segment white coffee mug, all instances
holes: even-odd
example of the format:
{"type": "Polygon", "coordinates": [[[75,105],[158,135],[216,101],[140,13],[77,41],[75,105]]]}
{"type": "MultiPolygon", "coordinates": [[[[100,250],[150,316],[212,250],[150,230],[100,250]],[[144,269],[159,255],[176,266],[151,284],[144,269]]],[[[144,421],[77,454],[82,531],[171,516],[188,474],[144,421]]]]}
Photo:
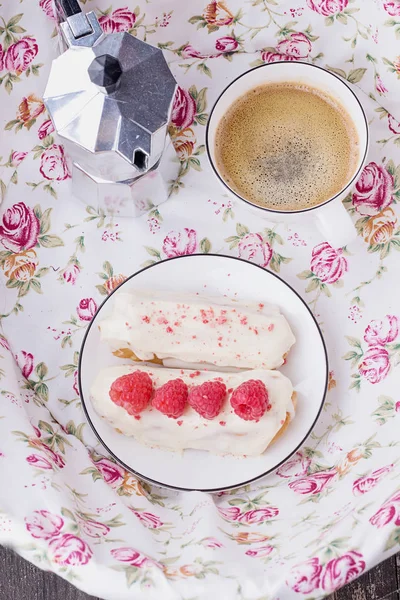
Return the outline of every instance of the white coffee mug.
{"type": "Polygon", "coordinates": [[[237,78],[221,93],[212,110],[207,124],[206,137],[207,153],[213,169],[219,179],[229,192],[247,204],[252,211],[273,221],[284,222],[296,222],[313,219],[325,239],[335,248],[343,247],[356,237],[356,231],[352,221],[342,203],[344,198],[361,173],[367,155],[369,143],[368,123],[361,103],[346,82],[334,74],[313,64],[296,61],[297,62],[278,62],[265,64],[246,72],[237,78]],[[359,149],[359,158],[348,180],[339,193],[326,199],[323,203],[310,208],[290,211],[280,211],[255,205],[229,187],[217,167],[215,157],[215,138],[218,125],[221,119],[234,102],[253,88],[268,83],[281,83],[284,82],[295,82],[319,89],[338,101],[346,110],[353,122],[358,135],[359,149]]]}

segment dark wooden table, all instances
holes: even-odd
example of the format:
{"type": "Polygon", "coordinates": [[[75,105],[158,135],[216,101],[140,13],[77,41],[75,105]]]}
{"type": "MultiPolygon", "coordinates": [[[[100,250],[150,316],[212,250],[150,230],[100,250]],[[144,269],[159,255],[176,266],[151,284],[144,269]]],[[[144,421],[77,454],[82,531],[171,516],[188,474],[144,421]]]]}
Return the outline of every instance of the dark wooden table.
{"type": "MultiPolygon", "coordinates": [[[[0,546],[0,600],[99,600],[81,592],[54,574],[43,572],[19,557],[11,551],[0,546]]],[[[329,600],[400,600],[400,554],[382,563],[353,583],[331,596],[329,600]]],[[[231,600],[227,598],[223,600],[231,600]]]]}

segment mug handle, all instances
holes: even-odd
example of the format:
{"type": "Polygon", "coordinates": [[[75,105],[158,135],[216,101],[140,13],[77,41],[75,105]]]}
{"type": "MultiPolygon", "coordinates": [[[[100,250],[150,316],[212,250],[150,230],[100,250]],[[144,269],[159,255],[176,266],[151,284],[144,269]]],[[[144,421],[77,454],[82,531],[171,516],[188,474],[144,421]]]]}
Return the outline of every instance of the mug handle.
{"type": "Polygon", "coordinates": [[[340,200],[336,199],[321,207],[316,210],[316,217],[317,227],[323,235],[325,240],[334,248],[342,248],[351,242],[357,237],[357,233],[353,221],[340,200]]]}

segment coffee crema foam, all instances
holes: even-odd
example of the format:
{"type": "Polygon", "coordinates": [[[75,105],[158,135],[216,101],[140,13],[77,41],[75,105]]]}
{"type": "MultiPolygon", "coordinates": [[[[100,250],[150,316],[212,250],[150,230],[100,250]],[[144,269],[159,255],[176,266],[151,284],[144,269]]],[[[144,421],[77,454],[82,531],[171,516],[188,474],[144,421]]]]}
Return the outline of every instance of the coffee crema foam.
{"type": "Polygon", "coordinates": [[[292,211],[310,208],[322,203],[335,195],[347,184],[354,172],[359,158],[359,142],[356,129],[345,108],[327,94],[313,87],[290,82],[258,86],[241,97],[231,106],[218,124],[215,145],[216,165],[223,179],[232,190],[253,204],[279,211],[292,211]]]}

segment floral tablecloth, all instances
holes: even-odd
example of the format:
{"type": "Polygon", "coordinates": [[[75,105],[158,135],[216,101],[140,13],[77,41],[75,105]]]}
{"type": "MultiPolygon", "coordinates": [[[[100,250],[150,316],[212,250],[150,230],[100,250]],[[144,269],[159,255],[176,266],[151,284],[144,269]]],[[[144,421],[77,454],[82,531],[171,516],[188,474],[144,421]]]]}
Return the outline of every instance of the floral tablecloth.
{"type": "Polygon", "coordinates": [[[178,177],[171,184],[171,200],[136,220],[112,219],[92,205],[86,206],[71,196],[70,167],[41,100],[51,61],[58,51],[51,0],[5,1],[0,8],[1,179],[0,252],[0,378],[0,543],[13,545],[22,556],[43,568],[54,571],[90,594],[107,599],[179,599],[280,600],[324,597],[400,548],[400,336],[399,217],[400,184],[400,2],[379,0],[226,0],[217,2],[174,0],[120,0],[85,0],[83,9],[96,11],[105,32],[126,31],[163,49],[179,85],[169,129],[182,165],[178,177]],[[327,343],[331,369],[328,396],[323,415],[308,441],[277,473],[241,490],[213,495],[166,491],[140,482],[106,456],[85,421],[77,390],[77,366],[81,339],[101,300],[137,268],[174,256],[209,251],[239,256],[278,273],[306,299],[322,326],[327,343]],[[246,208],[224,195],[209,166],[204,152],[204,132],[209,110],[219,93],[234,77],[255,65],[284,59],[309,61],[337,73],[353,85],[367,112],[372,138],[367,165],[345,203],[358,231],[357,240],[345,248],[333,248],[313,229],[270,224],[251,215],[246,208]]]}

